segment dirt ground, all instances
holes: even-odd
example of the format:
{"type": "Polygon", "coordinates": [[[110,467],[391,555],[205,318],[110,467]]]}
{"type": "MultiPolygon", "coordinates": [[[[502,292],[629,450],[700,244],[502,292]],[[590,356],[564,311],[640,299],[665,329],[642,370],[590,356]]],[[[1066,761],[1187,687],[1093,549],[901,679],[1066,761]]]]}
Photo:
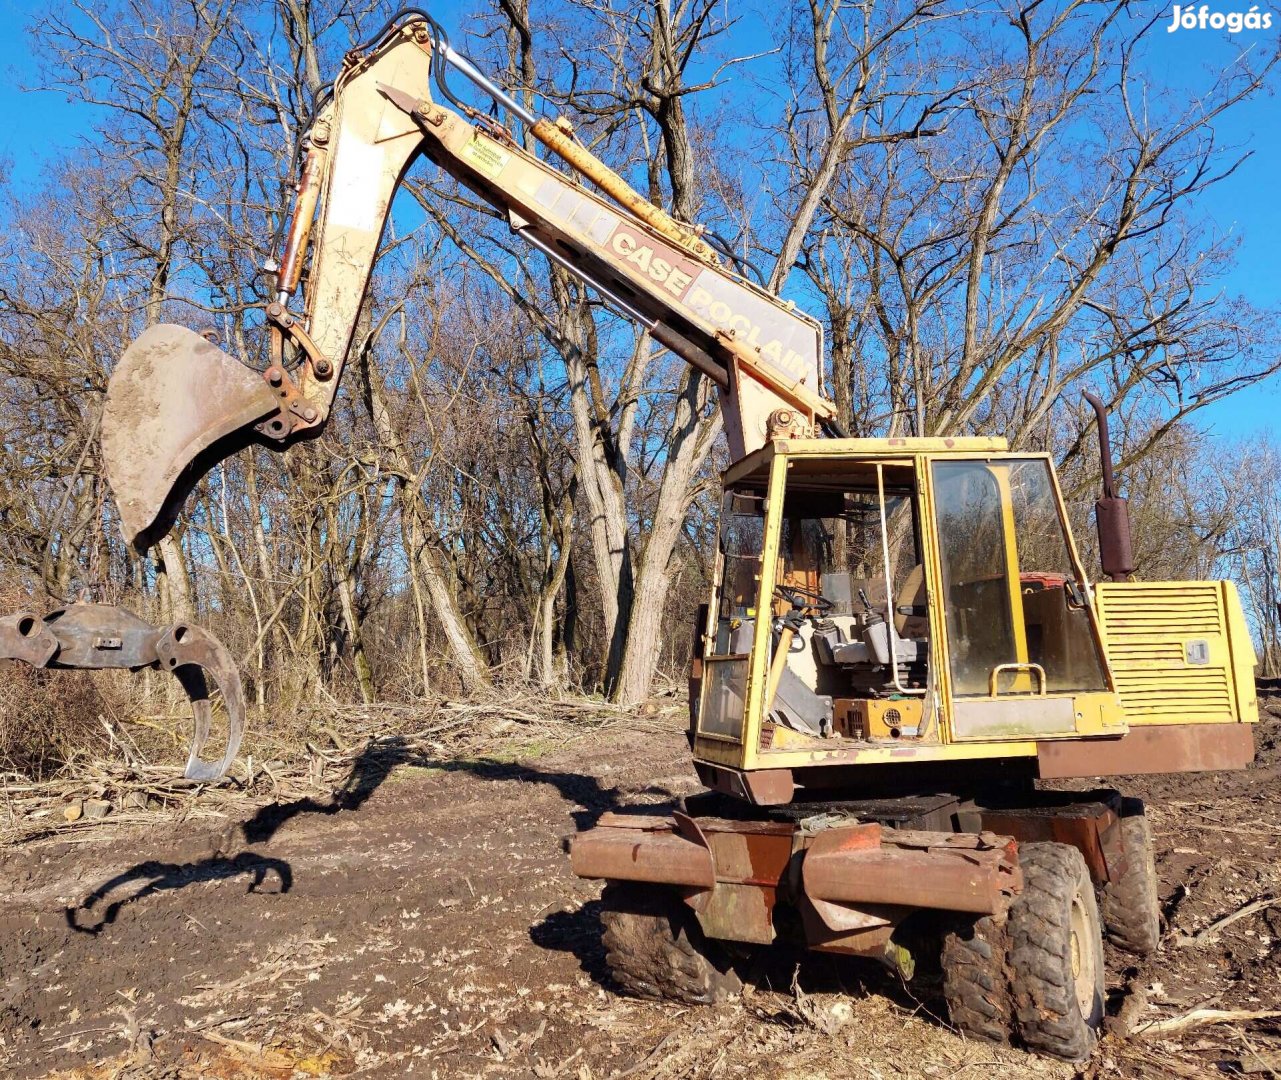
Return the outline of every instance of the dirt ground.
{"type": "MultiPolygon", "coordinates": [[[[260,1078],[297,1076],[564,1077],[573,1080],[703,1078],[1071,1077],[1079,1071],[1063,1063],[964,1039],[947,1027],[931,994],[902,987],[873,965],[779,955],[758,967],[741,1002],[698,1010],[627,999],[610,988],[599,944],[599,886],[571,876],[561,838],[621,802],[665,803],[697,789],[676,720],[668,732],[639,734],[620,727],[527,747],[519,757],[436,761],[411,752],[392,768],[355,769],[344,796],[252,807],[212,829],[157,814],[149,827],[102,824],[6,850],[0,871],[0,1067],[7,1076],[260,1078]]],[[[1135,779],[1116,786],[1147,799],[1155,828],[1167,926],[1164,949],[1143,967],[1110,955],[1111,1012],[1125,1006],[1135,1035],[1108,1034],[1081,1073],[1091,1077],[1221,1076],[1281,1047],[1281,1018],[1202,1024],[1159,1038],[1142,1025],[1202,1009],[1281,1011],[1281,907],[1263,906],[1209,935],[1194,936],[1250,902],[1281,897],[1281,702],[1258,732],[1259,761],[1245,773],[1135,779]]]]}

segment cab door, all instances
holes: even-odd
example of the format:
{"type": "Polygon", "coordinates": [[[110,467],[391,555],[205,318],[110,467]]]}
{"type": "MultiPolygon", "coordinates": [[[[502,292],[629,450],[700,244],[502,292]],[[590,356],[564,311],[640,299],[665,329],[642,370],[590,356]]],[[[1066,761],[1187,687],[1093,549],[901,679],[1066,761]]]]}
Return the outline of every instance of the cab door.
{"type": "Polygon", "coordinates": [[[929,469],[937,579],[935,593],[940,599],[947,708],[952,739],[1039,738],[1114,733],[1118,714],[1086,582],[1068,534],[1048,457],[933,458],[929,469]]]}

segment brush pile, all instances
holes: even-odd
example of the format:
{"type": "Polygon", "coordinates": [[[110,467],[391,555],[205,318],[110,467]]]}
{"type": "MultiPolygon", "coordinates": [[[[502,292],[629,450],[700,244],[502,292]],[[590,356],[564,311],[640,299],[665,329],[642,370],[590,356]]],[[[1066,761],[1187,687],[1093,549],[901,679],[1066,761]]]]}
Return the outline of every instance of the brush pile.
{"type": "Polygon", "coordinates": [[[511,761],[532,747],[547,748],[626,722],[631,728],[669,731],[683,723],[684,704],[669,696],[639,711],[583,699],[560,700],[508,692],[501,699],[427,700],[408,704],[361,706],[331,705],[283,726],[251,715],[241,754],[222,783],[211,785],[183,779],[180,757],[182,717],[144,718],[129,724],[97,717],[108,753],[97,757],[78,756],[56,776],[38,781],[15,771],[0,773],[0,846],[97,828],[106,820],[119,825],[152,823],[160,816],[181,821],[226,817],[236,807],[305,798],[348,798],[356,787],[403,764],[427,769],[482,756],[493,762],[511,761]],[[172,734],[174,764],[154,765],[130,730],[140,725],[172,734]]]}

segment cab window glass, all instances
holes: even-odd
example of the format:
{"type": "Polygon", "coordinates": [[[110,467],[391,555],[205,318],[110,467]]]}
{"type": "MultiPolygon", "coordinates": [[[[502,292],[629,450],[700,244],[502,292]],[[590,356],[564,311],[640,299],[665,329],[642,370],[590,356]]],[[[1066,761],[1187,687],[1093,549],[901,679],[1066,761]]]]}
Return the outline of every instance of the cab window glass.
{"type": "Polygon", "coordinates": [[[1047,693],[1106,689],[1105,671],[1086,606],[1086,591],[1073,565],[1047,460],[1033,458],[986,461],[941,461],[933,466],[946,615],[954,692],[958,696],[1015,693],[1047,693]]]}
{"type": "Polygon", "coordinates": [[[990,674],[997,665],[1018,660],[1009,592],[1009,554],[1007,550],[1001,491],[996,478],[984,462],[951,461],[934,464],[935,498],[944,592],[944,607],[955,696],[988,694],[990,674]]]}
{"type": "Polygon", "coordinates": [[[1012,462],[1007,465],[1014,531],[1018,541],[1018,578],[1022,619],[1029,661],[1040,665],[1045,672],[1048,692],[1106,689],[1106,675],[1086,608],[1086,591],[1075,570],[1060,516],[1048,462],[1040,458],[1012,462]]]}

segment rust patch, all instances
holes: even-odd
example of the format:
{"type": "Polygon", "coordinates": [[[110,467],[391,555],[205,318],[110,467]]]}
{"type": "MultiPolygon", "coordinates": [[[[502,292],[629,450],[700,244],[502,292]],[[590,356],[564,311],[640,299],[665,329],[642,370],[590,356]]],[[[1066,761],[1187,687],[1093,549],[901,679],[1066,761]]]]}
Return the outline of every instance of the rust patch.
{"type": "Polygon", "coordinates": [[[1253,761],[1255,754],[1253,725],[1238,723],[1135,726],[1121,739],[1095,740],[1047,741],[1038,743],[1038,775],[1044,779],[1057,778],[1190,772],[1243,769],[1253,761]]]}

